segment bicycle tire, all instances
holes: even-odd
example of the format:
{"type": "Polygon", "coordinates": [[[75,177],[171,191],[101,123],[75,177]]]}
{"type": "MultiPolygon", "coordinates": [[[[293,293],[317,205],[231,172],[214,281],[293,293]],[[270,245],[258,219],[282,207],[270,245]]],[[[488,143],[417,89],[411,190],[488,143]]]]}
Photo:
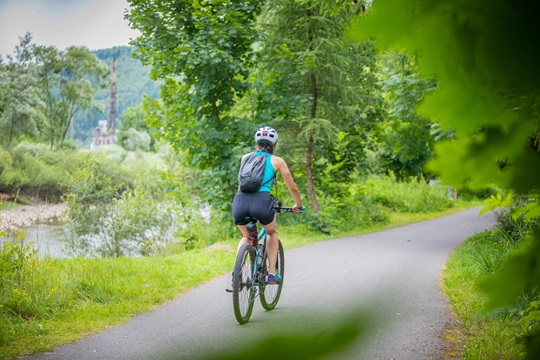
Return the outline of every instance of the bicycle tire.
{"type": "MultiPolygon", "coordinates": [[[[260,296],[261,306],[268,311],[269,311],[275,308],[279,300],[283,286],[284,278],[284,252],[283,247],[281,241],[278,240],[278,254],[277,259],[276,268],[279,272],[282,278],[280,283],[273,285],[262,285],[260,296]]],[[[267,259],[264,260],[267,261],[267,259]]]]}
{"type": "Polygon", "coordinates": [[[255,252],[252,246],[246,243],[241,246],[238,252],[233,272],[233,306],[236,319],[240,324],[244,324],[248,322],[252,314],[256,292],[256,288],[253,284],[254,265],[255,257],[255,252]]]}

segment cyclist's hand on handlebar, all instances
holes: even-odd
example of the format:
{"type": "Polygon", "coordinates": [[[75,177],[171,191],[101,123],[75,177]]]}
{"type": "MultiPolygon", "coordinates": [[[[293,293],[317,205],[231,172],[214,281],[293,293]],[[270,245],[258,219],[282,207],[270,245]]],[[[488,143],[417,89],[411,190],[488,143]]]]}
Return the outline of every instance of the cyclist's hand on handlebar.
{"type": "Polygon", "coordinates": [[[291,208],[294,213],[299,213],[303,210],[306,209],[302,206],[298,206],[298,204],[296,204],[291,208]]]}

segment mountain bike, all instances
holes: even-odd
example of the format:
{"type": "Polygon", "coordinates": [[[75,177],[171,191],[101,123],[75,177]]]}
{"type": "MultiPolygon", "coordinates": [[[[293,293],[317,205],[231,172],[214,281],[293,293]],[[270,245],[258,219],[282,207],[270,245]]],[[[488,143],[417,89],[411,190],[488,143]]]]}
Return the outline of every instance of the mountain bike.
{"type": "MultiPolygon", "coordinates": [[[[259,296],[262,307],[268,311],[274,309],[277,304],[280,297],[283,286],[284,276],[284,252],[282,244],[278,239],[278,254],[276,264],[275,274],[281,275],[281,281],[274,284],[268,284],[266,281],[268,273],[268,260],[266,250],[266,246],[267,234],[264,228],[258,231],[257,222],[259,220],[252,218],[245,218],[250,222],[246,225],[249,236],[249,243],[243,243],[237,254],[236,260],[233,272],[232,290],[226,290],[233,293],[233,306],[236,319],[240,324],[244,324],[248,322],[252,313],[255,299],[259,296]]],[[[280,202],[275,208],[277,213],[284,212],[293,212],[291,207],[282,207],[280,202]]]]}

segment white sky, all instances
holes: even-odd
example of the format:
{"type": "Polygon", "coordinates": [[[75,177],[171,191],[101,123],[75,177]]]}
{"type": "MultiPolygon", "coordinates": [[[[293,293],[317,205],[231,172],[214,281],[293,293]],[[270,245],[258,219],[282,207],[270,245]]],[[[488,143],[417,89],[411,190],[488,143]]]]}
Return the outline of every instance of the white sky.
{"type": "Polygon", "coordinates": [[[11,54],[22,36],[29,31],[32,35],[32,42],[39,45],[54,46],[62,50],[70,46],[85,46],[91,50],[109,48],[114,46],[127,45],[130,40],[136,37],[139,33],[129,27],[129,22],[124,19],[125,9],[129,7],[127,0],[0,0],[0,55],[11,54]]]}

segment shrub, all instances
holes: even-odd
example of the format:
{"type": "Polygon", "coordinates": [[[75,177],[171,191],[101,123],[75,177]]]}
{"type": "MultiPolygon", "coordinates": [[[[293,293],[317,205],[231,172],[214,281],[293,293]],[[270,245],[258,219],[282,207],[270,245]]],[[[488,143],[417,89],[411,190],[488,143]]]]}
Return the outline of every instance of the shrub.
{"type": "MultiPolygon", "coordinates": [[[[372,176],[365,178],[357,173],[351,176],[348,183],[333,184],[334,191],[330,194],[318,194],[321,206],[321,214],[326,224],[332,231],[350,228],[363,228],[378,224],[389,223],[389,211],[416,213],[423,213],[439,211],[452,206],[453,202],[448,197],[444,189],[437,187],[432,187],[422,179],[412,177],[405,181],[397,181],[394,176],[372,176]]],[[[320,222],[313,218],[311,229],[318,230],[320,226],[320,222]]]]}
{"type": "Polygon", "coordinates": [[[121,138],[121,145],[124,149],[132,151],[141,150],[146,152],[150,150],[151,140],[151,136],[146,132],[142,131],[138,131],[135,129],[131,128],[126,131],[121,138]]]}
{"type": "Polygon", "coordinates": [[[444,188],[431,186],[421,178],[411,177],[405,181],[398,182],[392,174],[387,177],[370,177],[362,185],[362,191],[368,199],[368,201],[380,204],[394,211],[414,213],[423,213],[439,211],[452,206],[452,202],[448,197],[444,188]]]}
{"type": "Polygon", "coordinates": [[[67,234],[67,242],[74,253],[87,256],[122,256],[151,255],[171,239],[173,233],[169,231],[174,222],[174,211],[156,200],[152,195],[136,184],[134,188],[123,188],[121,184],[112,181],[112,175],[106,172],[103,158],[96,157],[87,161],[81,167],[71,174],[67,185],[68,191],[65,196],[70,221],[67,234]]]}
{"type": "Polygon", "coordinates": [[[70,168],[74,167],[83,159],[84,155],[78,152],[71,150],[52,150],[45,145],[22,142],[12,149],[4,158],[9,155],[12,159],[10,163],[4,162],[6,165],[4,171],[0,172],[0,191],[11,193],[19,191],[39,197],[43,197],[57,201],[65,190],[61,185],[65,180],[67,172],[70,168]]]}
{"type": "Polygon", "coordinates": [[[502,191],[496,185],[488,185],[483,187],[475,188],[465,185],[457,188],[458,193],[460,198],[468,201],[478,199],[483,200],[488,198],[492,195],[496,195],[502,191]]]}

